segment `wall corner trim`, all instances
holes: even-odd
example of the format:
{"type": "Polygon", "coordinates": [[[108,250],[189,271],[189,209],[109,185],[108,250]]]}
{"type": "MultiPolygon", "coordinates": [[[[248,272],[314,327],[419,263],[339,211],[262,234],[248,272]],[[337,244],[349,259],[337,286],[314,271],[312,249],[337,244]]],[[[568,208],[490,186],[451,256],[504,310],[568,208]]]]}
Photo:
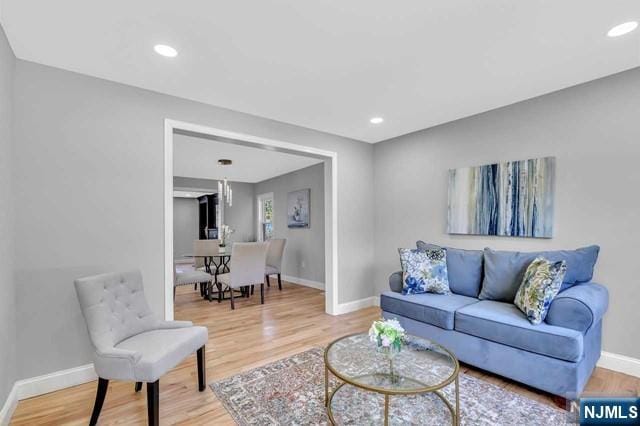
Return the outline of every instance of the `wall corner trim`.
{"type": "Polygon", "coordinates": [[[601,356],[597,364],[598,367],[604,368],[640,378],[640,359],[630,357],[623,355],[602,351],[601,356]]]}
{"type": "Polygon", "coordinates": [[[306,279],[286,275],[282,275],[281,278],[283,281],[292,283],[325,291],[325,285],[324,283],[306,279]]]}
{"type": "Polygon", "coordinates": [[[0,425],[9,424],[12,415],[19,401],[63,389],[93,381],[97,379],[93,364],[89,364],[80,366],[26,379],[16,381],[0,412],[0,425]]]}
{"type": "Polygon", "coordinates": [[[18,404],[17,389],[16,383],[15,382],[10,391],[4,404],[0,410],[0,425],[3,426],[9,425],[12,416],[14,411],[18,404]]]}
{"type": "Polygon", "coordinates": [[[379,306],[379,296],[373,296],[349,302],[347,302],[338,304],[337,310],[333,315],[340,315],[352,312],[369,307],[379,306]]]}

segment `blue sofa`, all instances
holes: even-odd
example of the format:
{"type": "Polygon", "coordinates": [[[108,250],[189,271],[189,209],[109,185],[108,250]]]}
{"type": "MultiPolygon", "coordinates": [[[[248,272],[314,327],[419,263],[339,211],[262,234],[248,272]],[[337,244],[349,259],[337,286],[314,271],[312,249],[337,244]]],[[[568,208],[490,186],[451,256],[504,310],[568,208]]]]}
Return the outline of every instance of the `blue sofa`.
{"type": "MultiPolygon", "coordinates": [[[[385,318],[397,318],[408,333],[430,339],[452,350],[460,361],[568,399],[575,399],[581,394],[600,356],[601,346],[602,319],[608,307],[608,292],[604,286],[591,282],[599,247],[593,246],[573,251],[540,252],[536,253],[501,252],[488,249],[475,251],[447,248],[447,262],[451,295],[430,294],[402,295],[402,272],[394,272],[389,279],[391,290],[381,294],[380,304],[385,318]],[[567,261],[567,273],[561,291],[551,303],[545,322],[533,326],[512,302],[526,267],[537,255],[543,255],[551,260],[562,258],[567,261]]],[[[431,246],[418,241],[418,248],[431,246]]]]}

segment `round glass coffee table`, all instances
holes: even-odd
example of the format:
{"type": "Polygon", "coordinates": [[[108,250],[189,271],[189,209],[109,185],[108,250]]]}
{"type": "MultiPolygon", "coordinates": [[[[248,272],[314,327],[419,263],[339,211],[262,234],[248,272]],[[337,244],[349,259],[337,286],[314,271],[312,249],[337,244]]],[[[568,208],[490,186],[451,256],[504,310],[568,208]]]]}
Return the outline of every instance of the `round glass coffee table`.
{"type": "Polygon", "coordinates": [[[391,396],[398,397],[431,393],[436,395],[450,411],[453,425],[459,425],[459,385],[458,381],[459,363],[455,356],[447,349],[431,341],[408,335],[401,351],[391,358],[377,350],[376,345],[370,341],[368,334],[355,334],[340,338],[329,344],[324,353],[325,371],[325,403],[329,419],[335,426],[334,410],[345,410],[345,403],[338,406],[333,403],[345,389],[346,384],[362,390],[384,395],[384,424],[388,426],[390,419],[389,401],[391,396]],[[455,381],[455,407],[440,390],[455,381]],[[334,389],[330,391],[330,372],[341,382],[334,389]]]}

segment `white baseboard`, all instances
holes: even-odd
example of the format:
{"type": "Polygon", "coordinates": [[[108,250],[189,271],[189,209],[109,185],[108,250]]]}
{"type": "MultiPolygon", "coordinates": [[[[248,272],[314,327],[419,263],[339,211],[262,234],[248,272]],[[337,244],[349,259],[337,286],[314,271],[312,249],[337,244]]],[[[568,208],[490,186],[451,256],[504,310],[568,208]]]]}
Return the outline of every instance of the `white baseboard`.
{"type": "Polygon", "coordinates": [[[89,382],[98,379],[92,364],[85,365],[55,372],[31,378],[16,381],[0,413],[0,425],[8,424],[17,405],[18,401],[89,382]]]}
{"type": "Polygon", "coordinates": [[[301,278],[284,275],[281,275],[281,280],[309,287],[321,290],[325,290],[325,284],[321,282],[314,281],[301,278]]]}
{"type": "Polygon", "coordinates": [[[640,377],[640,359],[633,358],[626,356],[608,352],[602,350],[601,357],[596,366],[619,372],[636,377],[640,377]]]}
{"type": "Polygon", "coordinates": [[[342,303],[338,304],[338,309],[335,315],[340,315],[355,311],[369,307],[375,306],[379,306],[379,296],[372,296],[367,298],[361,299],[355,301],[342,303]]]}
{"type": "Polygon", "coordinates": [[[17,391],[17,387],[15,382],[8,396],[0,412],[0,425],[3,426],[9,425],[12,416],[14,411],[17,406],[18,402],[17,391]]]}

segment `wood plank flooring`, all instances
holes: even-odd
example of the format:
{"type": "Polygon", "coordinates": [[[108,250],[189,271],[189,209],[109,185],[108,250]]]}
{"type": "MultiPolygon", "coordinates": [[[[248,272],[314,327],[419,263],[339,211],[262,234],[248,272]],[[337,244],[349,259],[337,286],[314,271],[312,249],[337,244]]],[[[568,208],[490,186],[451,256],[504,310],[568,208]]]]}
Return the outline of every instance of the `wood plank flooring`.
{"type": "MultiPolygon", "coordinates": [[[[311,348],[325,345],[338,336],[367,330],[371,322],[381,314],[378,308],[369,308],[341,316],[331,316],[324,313],[324,292],[284,282],[284,291],[277,291],[277,285],[265,290],[266,305],[260,305],[258,292],[250,299],[238,299],[235,311],[231,311],[228,300],[221,303],[203,301],[193,287],[185,286],[178,289],[175,314],[176,319],[186,319],[208,327],[210,337],[206,353],[208,383],[311,348]]],[[[161,424],[218,425],[234,424],[231,418],[209,388],[203,392],[197,391],[196,359],[193,355],[160,380],[160,410],[161,424]]],[[[97,381],[22,401],[18,405],[10,424],[21,425],[87,425],[92,410],[97,381]]],[[[111,382],[100,419],[102,425],[146,424],[146,390],[134,394],[134,383],[111,382]]],[[[640,379],[604,369],[597,368],[587,387],[587,392],[604,392],[623,395],[640,395],[640,379]]],[[[462,371],[518,393],[545,403],[554,404],[549,395],[464,365],[462,371]]]]}

